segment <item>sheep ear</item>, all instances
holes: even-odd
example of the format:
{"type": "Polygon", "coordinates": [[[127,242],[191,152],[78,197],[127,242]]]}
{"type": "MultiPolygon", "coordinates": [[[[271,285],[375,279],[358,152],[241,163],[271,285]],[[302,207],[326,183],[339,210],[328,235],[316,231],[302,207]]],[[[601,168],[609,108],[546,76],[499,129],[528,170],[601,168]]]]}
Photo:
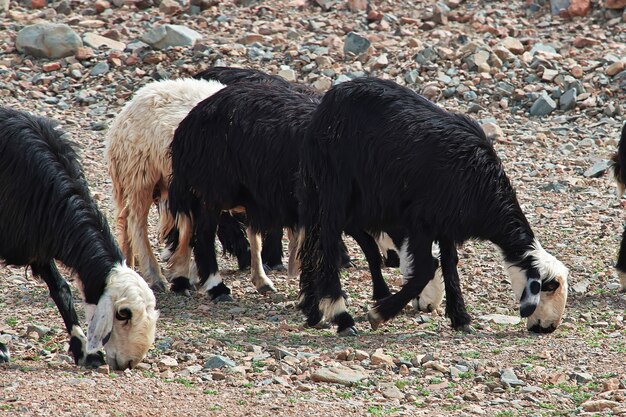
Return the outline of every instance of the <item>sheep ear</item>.
{"type": "Polygon", "coordinates": [[[87,337],[88,341],[87,351],[90,353],[99,350],[105,344],[109,337],[112,330],[114,313],[113,302],[108,294],[104,294],[100,299],[95,309],[88,327],[88,333],[87,337]]]}

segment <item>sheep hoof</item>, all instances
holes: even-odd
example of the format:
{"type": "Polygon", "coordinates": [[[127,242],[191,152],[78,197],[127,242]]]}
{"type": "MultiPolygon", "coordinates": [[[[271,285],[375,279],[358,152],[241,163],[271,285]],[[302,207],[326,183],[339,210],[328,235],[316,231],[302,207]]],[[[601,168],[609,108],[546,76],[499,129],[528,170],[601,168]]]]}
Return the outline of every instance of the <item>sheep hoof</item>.
{"type": "Polygon", "coordinates": [[[220,294],[212,300],[212,301],[216,303],[223,302],[230,302],[234,301],[230,294],[220,294]]]}
{"type": "Polygon", "coordinates": [[[455,327],[455,330],[458,331],[470,334],[472,334],[476,333],[476,331],[473,327],[468,324],[466,324],[461,326],[455,327]]]}
{"type": "Polygon", "coordinates": [[[257,289],[257,290],[259,294],[276,293],[277,291],[272,285],[266,284],[257,289]]]}
{"type": "Polygon", "coordinates": [[[87,368],[97,368],[105,364],[104,356],[102,352],[98,351],[98,352],[90,354],[87,355],[84,360],[84,367],[87,368]]]}
{"type": "Polygon", "coordinates": [[[373,330],[377,330],[380,325],[384,323],[384,322],[377,313],[374,313],[370,311],[368,314],[368,320],[372,329],[373,330]]]}
{"type": "Polygon", "coordinates": [[[150,288],[155,292],[163,293],[166,292],[166,286],[164,282],[160,280],[156,282],[155,282],[150,285],[150,288]]]}
{"type": "Polygon", "coordinates": [[[356,336],[359,334],[358,333],[354,326],[350,326],[350,327],[344,329],[340,331],[338,331],[338,335],[342,337],[347,337],[356,336]]]}

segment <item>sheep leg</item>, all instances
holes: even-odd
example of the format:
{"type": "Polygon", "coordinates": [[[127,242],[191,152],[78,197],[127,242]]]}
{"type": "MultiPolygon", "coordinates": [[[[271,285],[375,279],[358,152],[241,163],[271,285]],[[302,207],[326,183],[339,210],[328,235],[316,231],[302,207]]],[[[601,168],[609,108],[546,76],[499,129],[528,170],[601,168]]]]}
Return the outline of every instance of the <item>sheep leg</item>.
{"type": "Polygon", "coordinates": [[[129,206],[128,226],[132,251],[137,255],[139,267],[142,275],[150,285],[153,290],[161,292],[165,291],[167,282],[161,271],[160,267],[154,254],[151,247],[147,232],[147,219],[150,207],[152,203],[152,191],[148,192],[141,192],[134,195],[130,202],[129,206]]]}
{"type": "Polygon", "coordinates": [[[270,270],[281,271],[285,271],[286,269],[283,264],[282,259],[282,242],[283,232],[282,228],[280,230],[270,231],[263,236],[263,240],[261,256],[264,265],[266,265],[270,270]]]}
{"type": "Polygon", "coordinates": [[[116,216],[116,229],[117,241],[129,267],[134,268],[135,264],[134,255],[131,248],[128,233],[128,218],[129,210],[126,205],[125,194],[124,190],[116,175],[111,173],[113,189],[113,198],[115,206],[116,216]]]}
{"type": "Polygon", "coordinates": [[[4,343],[0,342],[0,363],[5,363],[9,362],[10,358],[9,352],[7,347],[4,343]]]}
{"type": "Polygon", "coordinates": [[[190,246],[192,230],[191,221],[189,217],[179,213],[176,223],[177,238],[170,246],[170,255],[167,261],[167,265],[166,272],[172,283],[172,290],[176,292],[183,292],[188,295],[191,288],[191,284],[192,278],[190,269],[191,257],[191,246],[190,246]]]}
{"type": "Polygon", "coordinates": [[[297,255],[302,237],[300,229],[296,231],[290,228],[287,230],[289,242],[288,251],[289,251],[288,270],[288,278],[290,279],[294,278],[299,275],[300,268],[300,264],[299,259],[297,255]]]}
{"type": "Polygon", "coordinates": [[[622,290],[626,292],[626,226],[623,232],[617,263],[615,267],[619,278],[622,290]]]}
{"type": "Polygon", "coordinates": [[[319,260],[321,256],[318,246],[319,237],[314,235],[320,229],[316,228],[309,228],[305,231],[301,231],[298,236],[299,249],[297,253],[297,257],[300,268],[300,291],[298,303],[298,307],[306,317],[306,326],[311,327],[317,327],[322,321],[323,317],[318,305],[316,286],[317,277],[319,272],[318,269],[319,260]]]}
{"type": "Polygon", "coordinates": [[[446,298],[446,315],[450,318],[452,326],[455,330],[460,330],[468,332],[472,331],[470,325],[471,317],[467,312],[462,292],[457,268],[458,260],[458,254],[454,242],[448,239],[442,239],[439,241],[442,272],[444,278],[446,298]]]}
{"type": "Polygon", "coordinates": [[[128,208],[124,206],[118,213],[116,224],[116,228],[117,240],[121,251],[126,260],[129,267],[134,268],[135,266],[135,260],[130,243],[128,235],[128,208]]]}
{"type": "Polygon", "coordinates": [[[201,207],[194,215],[194,239],[193,250],[199,276],[201,289],[207,293],[214,302],[227,301],[232,301],[231,291],[223,282],[218,270],[218,267],[215,248],[215,240],[219,218],[219,212],[211,212],[201,207]]]}
{"type": "Polygon", "coordinates": [[[382,323],[391,319],[400,313],[400,312],[412,299],[417,298],[435,274],[435,265],[432,258],[432,240],[425,237],[423,233],[413,233],[410,238],[405,240],[402,246],[401,253],[406,251],[409,255],[406,258],[405,276],[406,280],[400,291],[386,298],[375,303],[375,306],[368,312],[368,319],[373,329],[377,329],[382,323]]]}
{"type": "Polygon", "coordinates": [[[67,331],[71,337],[69,345],[69,349],[77,365],[83,365],[87,367],[98,367],[105,363],[102,352],[87,354],[87,340],[80,326],[78,318],[74,306],[70,286],[60,274],[54,262],[52,260],[49,264],[43,265],[32,265],[32,270],[34,274],[42,278],[46,283],[49,289],[51,298],[53,299],[62,317],[67,331]]]}
{"type": "MultiPolygon", "coordinates": [[[[318,301],[318,306],[324,318],[337,326],[337,333],[342,336],[349,336],[356,335],[355,323],[353,318],[347,311],[345,294],[342,290],[340,281],[339,266],[341,250],[341,229],[336,230],[329,227],[325,230],[321,229],[320,238],[322,256],[321,269],[317,283],[318,301]]],[[[325,224],[330,225],[327,221],[325,224]]]]}
{"type": "Polygon", "coordinates": [[[262,246],[262,238],[261,234],[255,232],[248,226],[247,231],[248,239],[250,243],[251,267],[251,280],[258,292],[262,294],[270,292],[277,292],[271,280],[266,275],[264,270],[261,256],[262,246]]]}
{"type": "Polygon", "coordinates": [[[233,215],[227,211],[221,213],[217,231],[217,235],[224,251],[233,255],[237,258],[239,270],[244,270],[250,267],[251,262],[249,245],[243,231],[244,221],[243,215],[239,214],[233,215]]]}
{"type": "Polygon", "coordinates": [[[382,260],[378,246],[374,238],[368,233],[361,229],[353,228],[346,229],[346,233],[354,238],[357,243],[361,248],[366,258],[371,274],[373,289],[373,300],[381,300],[391,295],[391,293],[385,281],[381,271],[382,265],[382,260]]]}

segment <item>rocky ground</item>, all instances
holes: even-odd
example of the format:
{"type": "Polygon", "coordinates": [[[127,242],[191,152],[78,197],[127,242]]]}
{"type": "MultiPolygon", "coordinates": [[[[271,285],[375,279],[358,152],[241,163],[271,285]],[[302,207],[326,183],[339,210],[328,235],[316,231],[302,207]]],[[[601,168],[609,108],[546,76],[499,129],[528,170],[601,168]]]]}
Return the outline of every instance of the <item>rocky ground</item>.
{"type": "MultiPolygon", "coordinates": [[[[492,244],[470,241],[461,250],[459,267],[476,334],[453,333],[442,314],[421,315],[407,308],[402,315],[374,332],[360,320],[358,338],[339,338],[330,330],[307,330],[295,305],[298,283],[279,273],[272,276],[280,293],[266,298],[255,293],[245,273],[235,271],[232,259],[219,260],[237,301],[216,305],[197,293],[190,299],[168,294],[157,295],[161,316],[155,347],[136,369],[123,372],[77,369],[67,355],[67,334],[45,287],[20,269],[3,268],[0,272],[0,339],[8,343],[13,355],[11,364],[0,366],[0,415],[249,415],[473,415],[496,416],[626,415],[626,300],[612,271],[625,214],[606,170],[608,157],[615,151],[626,108],[626,15],[620,0],[590,1],[373,1],[365,11],[363,1],[202,0],[183,5],[172,0],[85,1],[0,1],[0,104],[56,118],[81,147],[82,158],[92,191],[105,213],[112,219],[110,185],[103,159],[103,136],[108,124],[137,88],[153,80],[186,76],[212,64],[256,67],[325,90],[335,83],[366,74],[391,79],[415,89],[447,109],[472,114],[493,138],[523,207],[541,242],[570,268],[570,296],[564,324],[552,335],[534,336],[519,321],[510,285],[492,244]],[[32,26],[40,23],[65,23],[59,30],[65,41],[45,44],[32,26]]],[[[371,304],[369,274],[361,252],[350,246],[356,267],[345,272],[343,282],[352,299],[351,310],[361,318],[371,304]]],[[[398,269],[387,269],[384,274],[396,289],[401,282],[398,269]]]]}

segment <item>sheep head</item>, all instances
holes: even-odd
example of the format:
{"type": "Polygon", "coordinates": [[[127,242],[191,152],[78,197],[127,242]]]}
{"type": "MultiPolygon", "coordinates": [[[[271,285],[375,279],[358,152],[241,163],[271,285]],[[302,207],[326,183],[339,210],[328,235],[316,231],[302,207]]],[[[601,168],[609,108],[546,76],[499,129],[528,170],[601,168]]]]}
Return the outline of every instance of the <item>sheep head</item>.
{"type": "Polygon", "coordinates": [[[112,369],[121,370],[135,366],[142,360],[153,343],[155,338],[156,324],[159,314],[155,308],[156,304],[154,295],[142,277],[126,266],[120,265],[112,269],[107,279],[105,290],[94,308],[86,308],[89,325],[87,337],[88,342],[87,351],[90,353],[104,347],[107,362],[112,369]]]}

